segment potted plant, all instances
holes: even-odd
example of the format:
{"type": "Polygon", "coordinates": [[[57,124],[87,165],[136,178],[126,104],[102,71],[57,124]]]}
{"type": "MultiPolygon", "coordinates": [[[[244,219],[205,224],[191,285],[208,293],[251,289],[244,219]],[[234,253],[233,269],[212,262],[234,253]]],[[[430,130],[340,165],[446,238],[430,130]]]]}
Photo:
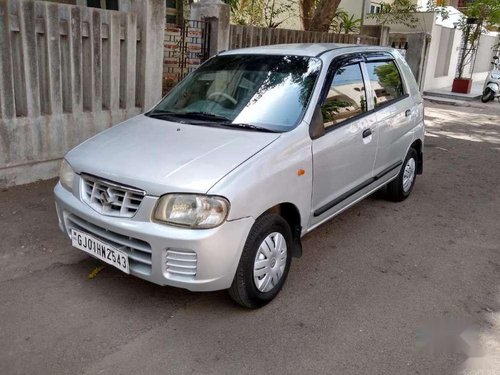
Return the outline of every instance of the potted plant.
{"type": "Polygon", "coordinates": [[[452,84],[452,92],[466,94],[470,93],[472,85],[472,79],[465,76],[466,67],[470,66],[473,61],[478,44],[481,35],[482,27],[477,18],[469,18],[465,16],[460,21],[459,28],[463,33],[462,49],[457,67],[457,75],[452,84]]]}
{"type": "Polygon", "coordinates": [[[463,11],[464,14],[457,26],[463,33],[462,49],[457,66],[457,75],[453,82],[452,88],[452,92],[468,94],[471,90],[472,84],[472,78],[466,75],[467,68],[472,71],[475,56],[482,32],[489,26],[497,24],[500,20],[500,3],[496,0],[475,0],[467,4],[467,6],[463,11]]]}

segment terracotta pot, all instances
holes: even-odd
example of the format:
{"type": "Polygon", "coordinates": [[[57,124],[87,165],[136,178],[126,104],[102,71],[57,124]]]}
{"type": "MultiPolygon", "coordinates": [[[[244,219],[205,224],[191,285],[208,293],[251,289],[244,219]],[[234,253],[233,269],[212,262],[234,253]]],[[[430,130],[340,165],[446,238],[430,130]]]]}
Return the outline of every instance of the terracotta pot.
{"type": "Polygon", "coordinates": [[[463,79],[455,78],[453,82],[452,88],[452,92],[465,94],[469,94],[471,90],[472,84],[472,80],[470,79],[463,79]]]}

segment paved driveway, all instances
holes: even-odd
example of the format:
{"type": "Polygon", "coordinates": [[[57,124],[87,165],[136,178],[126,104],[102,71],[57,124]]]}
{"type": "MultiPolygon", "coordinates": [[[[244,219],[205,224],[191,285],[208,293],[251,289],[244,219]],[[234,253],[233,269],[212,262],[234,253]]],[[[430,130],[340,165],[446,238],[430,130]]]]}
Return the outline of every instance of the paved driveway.
{"type": "Polygon", "coordinates": [[[214,374],[259,373],[400,374],[449,374],[461,371],[472,374],[498,374],[500,370],[484,357],[477,360],[483,371],[479,373],[461,350],[450,350],[448,354],[434,353],[423,343],[430,332],[431,322],[466,321],[475,325],[485,352],[499,350],[500,332],[500,248],[500,112],[497,103],[486,108],[427,107],[428,134],[425,150],[425,174],[418,178],[412,197],[401,204],[390,203],[377,196],[369,198],[304,238],[304,257],[293,262],[290,276],[279,298],[259,311],[247,311],[232,304],[223,292],[198,294],[172,288],[162,288],[125,275],[108,266],[92,279],[87,276],[100,264],[70,247],[66,238],[58,231],[51,193],[54,180],[0,191],[0,373],[5,374],[68,374],[89,373],[151,374],[192,373],[214,374]]]}

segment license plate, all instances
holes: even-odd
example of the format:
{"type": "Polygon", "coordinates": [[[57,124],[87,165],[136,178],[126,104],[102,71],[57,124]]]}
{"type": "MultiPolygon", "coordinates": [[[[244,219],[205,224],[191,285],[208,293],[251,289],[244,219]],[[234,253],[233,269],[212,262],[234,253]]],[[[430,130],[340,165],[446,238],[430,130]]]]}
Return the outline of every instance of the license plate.
{"type": "Polygon", "coordinates": [[[115,267],[128,274],[129,272],[129,264],[128,255],[124,252],[115,248],[92,236],[77,230],[71,229],[72,246],[84,251],[105,262],[115,267]]]}

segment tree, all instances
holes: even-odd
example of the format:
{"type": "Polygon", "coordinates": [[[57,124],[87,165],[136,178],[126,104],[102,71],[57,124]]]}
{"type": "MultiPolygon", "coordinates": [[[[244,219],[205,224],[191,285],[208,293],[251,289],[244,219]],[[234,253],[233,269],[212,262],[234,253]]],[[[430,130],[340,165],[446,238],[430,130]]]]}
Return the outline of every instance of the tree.
{"type": "Polygon", "coordinates": [[[328,31],[334,19],[341,0],[300,0],[301,18],[304,30],[317,31],[328,31]]]}
{"type": "Polygon", "coordinates": [[[458,74],[457,78],[462,79],[464,75],[464,70],[472,61],[475,55],[481,35],[485,30],[491,28],[500,23],[500,2],[497,0],[475,0],[467,4],[467,7],[462,11],[464,14],[460,20],[457,27],[463,32],[463,49],[457,67],[458,74]]]}
{"type": "Polygon", "coordinates": [[[276,28],[288,19],[289,19],[293,8],[292,0],[288,0],[277,4],[277,0],[262,0],[263,6],[263,16],[266,27],[272,28],[276,28]]]}
{"type": "Polygon", "coordinates": [[[233,23],[244,25],[250,24],[251,25],[262,25],[262,14],[261,10],[259,6],[259,0],[223,0],[226,4],[230,5],[231,11],[231,19],[233,23]]]}

